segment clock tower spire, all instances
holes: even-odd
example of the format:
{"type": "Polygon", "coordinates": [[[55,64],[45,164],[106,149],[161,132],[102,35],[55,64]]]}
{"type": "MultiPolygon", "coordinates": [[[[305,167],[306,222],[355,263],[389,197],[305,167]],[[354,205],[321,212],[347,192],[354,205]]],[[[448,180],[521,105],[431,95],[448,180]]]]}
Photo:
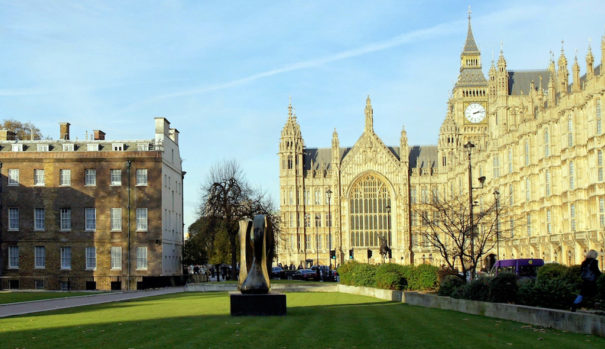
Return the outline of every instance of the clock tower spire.
{"type": "Polygon", "coordinates": [[[488,82],[483,74],[481,60],[481,53],[476,43],[472,29],[471,18],[471,11],[469,6],[468,15],[468,26],[466,40],[462,51],[460,55],[460,70],[458,78],[452,92],[452,96],[450,103],[453,120],[458,127],[461,137],[460,144],[464,144],[469,141],[473,142],[477,146],[482,146],[487,137],[488,119],[488,82]]]}

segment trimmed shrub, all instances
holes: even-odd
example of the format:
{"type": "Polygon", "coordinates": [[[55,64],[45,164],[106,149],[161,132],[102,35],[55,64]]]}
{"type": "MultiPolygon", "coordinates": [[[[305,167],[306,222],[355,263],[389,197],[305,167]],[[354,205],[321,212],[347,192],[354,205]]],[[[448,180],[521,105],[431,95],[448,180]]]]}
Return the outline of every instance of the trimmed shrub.
{"type": "Polygon", "coordinates": [[[598,303],[598,308],[605,310],[605,273],[602,273],[598,279],[597,280],[597,292],[595,302],[598,303]]]}
{"type": "Polygon", "coordinates": [[[463,279],[456,275],[449,275],[445,277],[445,278],[440,284],[439,290],[438,291],[438,295],[443,296],[452,296],[453,293],[455,289],[464,285],[465,283],[463,279]]]}
{"type": "Polygon", "coordinates": [[[473,280],[470,284],[469,293],[470,300],[487,301],[489,297],[489,283],[490,279],[486,277],[480,277],[480,278],[473,280]]]}
{"type": "Polygon", "coordinates": [[[489,281],[489,300],[493,302],[505,303],[514,302],[516,298],[518,290],[517,279],[515,274],[511,273],[500,273],[489,281]]]}
{"type": "Polygon", "coordinates": [[[579,265],[573,265],[575,266],[568,267],[566,271],[563,276],[563,279],[574,289],[576,293],[579,293],[582,284],[581,273],[581,266],[579,265]]]}
{"type": "Polygon", "coordinates": [[[373,265],[362,263],[358,263],[352,268],[351,273],[352,280],[352,285],[361,286],[372,287],[376,287],[376,281],[375,277],[376,271],[376,267],[373,265]]]}
{"type": "Polygon", "coordinates": [[[542,280],[550,280],[560,278],[566,275],[568,271],[568,267],[557,263],[548,263],[537,269],[537,281],[542,280]]]}
{"type": "Polygon", "coordinates": [[[379,265],[376,269],[376,287],[386,289],[397,290],[401,290],[405,289],[407,285],[407,281],[404,275],[402,270],[402,266],[391,263],[379,265]]]}
{"type": "Polygon", "coordinates": [[[350,261],[338,267],[337,271],[340,277],[340,283],[344,284],[345,285],[354,285],[353,282],[353,276],[352,271],[359,263],[355,261],[350,261]]]}
{"type": "Polygon", "coordinates": [[[470,288],[471,288],[470,284],[464,284],[454,289],[451,295],[452,298],[463,299],[470,299],[470,288]]]}
{"type": "Polygon", "coordinates": [[[549,308],[564,309],[569,308],[576,296],[573,286],[563,278],[554,278],[549,280],[541,279],[536,281],[534,288],[535,295],[537,302],[537,306],[549,308]]]}
{"type": "Polygon", "coordinates": [[[538,296],[535,287],[535,280],[531,279],[523,279],[518,281],[517,285],[518,285],[517,297],[516,302],[518,304],[532,306],[536,306],[538,302],[538,296]]]}
{"type": "Polygon", "coordinates": [[[446,268],[440,268],[438,271],[438,280],[440,284],[444,281],[446,277],[450,275],[454,275],[457,276],[458,274],[458,272],[454,269],[449,268],[445,267],[446,268]]]}
{"type": "Polygon", "coordinates": [[[438,267],[427,264],[422,264],[413,268],[411,277],[407,278],[408,284],[408,288],[412,290],[423,290],[434,289],[438,287],[438,267]]]}

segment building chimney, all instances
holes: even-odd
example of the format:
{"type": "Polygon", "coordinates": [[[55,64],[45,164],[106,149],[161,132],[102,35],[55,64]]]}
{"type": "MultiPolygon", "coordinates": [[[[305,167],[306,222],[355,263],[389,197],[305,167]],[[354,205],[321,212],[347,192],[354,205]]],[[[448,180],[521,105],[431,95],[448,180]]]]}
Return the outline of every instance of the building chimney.
{"type": "Polygon", "coordinates": [[[99,130],[93,130],[94,134],[94,140],[105,140],[105,133],[103,131],[99,130]]]}
{"type": "Polygon", "coordinates": [[[0,140],[15,140],[16,138],[16,133],[8,130],[6,129],[1,129],[0,132],[0,140]]]}
{"type": "Polygon", "coordinates": [[[172,141],[178,145],[179,130],[178,132],[178,130],[174,128],[170,128],[169,131],[169,136],[172,141]]]}
{"type": "Polygon", "coordinates": [[[60,125],[60,139],[63,140],[69,140],[70,138],[70,123],[65,122],[61,122],[60,125]]]}

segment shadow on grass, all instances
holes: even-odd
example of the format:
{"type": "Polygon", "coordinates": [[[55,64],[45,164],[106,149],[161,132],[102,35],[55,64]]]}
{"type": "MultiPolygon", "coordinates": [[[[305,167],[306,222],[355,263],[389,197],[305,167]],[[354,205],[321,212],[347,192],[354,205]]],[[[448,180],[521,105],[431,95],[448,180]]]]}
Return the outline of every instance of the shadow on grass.
{"type": "Polygon", "coordinates": [[[288,294],[293,303],[285,317],[229,317],[229,299],[225,293],[187,293],[162,296],[11,318],[0,322],[0,346],[9,348],[24,347],[30,348],[65,347],[92,348],[108,347],[115,348],[169,347],[306,348],[329,347],[335,348],[390,347],[460,348],[467,347],[543,347],[572,348],[580,345],[584,348],[605,347],[605,339],[601,338],[532,328],[521,324],[459,313],[411,306],[395,302],[367,302],[367,298],[338,294],[288,294]],[[315,304],[330,301],[342,304],[315,304]]]}

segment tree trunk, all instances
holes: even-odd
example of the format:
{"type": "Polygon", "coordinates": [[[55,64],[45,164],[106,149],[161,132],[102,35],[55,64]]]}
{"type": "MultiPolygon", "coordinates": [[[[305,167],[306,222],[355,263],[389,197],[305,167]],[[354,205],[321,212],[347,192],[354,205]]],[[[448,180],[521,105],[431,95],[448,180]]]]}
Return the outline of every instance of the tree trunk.
{"type": "Polygon", "coordinates": [[[237,264],[237,235],[238,231],[234,231],[230,231],[229,235],[231,247],[231,263],[232,267],[231,274],[231,279],[233,280],[237,280],[237,272],[236,268],[237,264]]]}

